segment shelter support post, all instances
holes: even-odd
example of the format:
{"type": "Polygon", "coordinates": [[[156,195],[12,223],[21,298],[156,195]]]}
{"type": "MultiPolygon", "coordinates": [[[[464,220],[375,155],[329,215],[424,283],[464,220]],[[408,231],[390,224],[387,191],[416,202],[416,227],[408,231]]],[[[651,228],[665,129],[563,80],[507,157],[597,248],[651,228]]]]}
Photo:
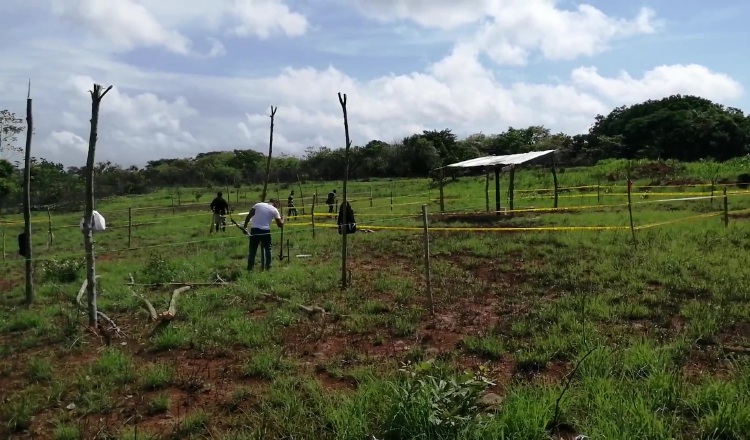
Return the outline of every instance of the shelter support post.
{"type": "Polygon", "coordinates": [[[500,215],[501,204],[500,187],[500,170],[499,166],[494,166],[495,184],[495,202],[496,208],[495,206],[496,215],[500,215]]]}
{"type": "Polygon", "coordinates": [[[445,211],[444,196],[444,168],[442,167],[440,168],[439,183],[440,207],[440,212],[442,215],[445,211]]]}
{"type": "Polygon", "coordinates": [[[509,207],[510,211],[513,211],[514,207],[514,183],[515,171],[515,167],[511,167],[510,171],[509,180],[509,207]]]}
{"type": "Polygon", "coordinates": [[[558,208],[558,182],[556,169],[555,156],[553,152],[552,155],[552,160],[551,165],[553,177],[554,189],[554,208],[558,208]]]}

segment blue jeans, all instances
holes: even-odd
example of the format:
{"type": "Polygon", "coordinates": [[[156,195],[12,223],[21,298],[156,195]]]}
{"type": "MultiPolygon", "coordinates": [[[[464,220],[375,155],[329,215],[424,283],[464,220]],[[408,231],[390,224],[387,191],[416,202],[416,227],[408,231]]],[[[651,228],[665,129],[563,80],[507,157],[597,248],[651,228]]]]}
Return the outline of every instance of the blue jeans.
{"type": "Polygon", "coordinates": [[[272,240],[270,230],[255,228],[251,228],[250,232],[248,261],[247,270],[253,270],[257,251],[259,244],[261,247],[261,263],[267,271],[271,268],[272,254],[271,250],[272,246],[272,240]]]}

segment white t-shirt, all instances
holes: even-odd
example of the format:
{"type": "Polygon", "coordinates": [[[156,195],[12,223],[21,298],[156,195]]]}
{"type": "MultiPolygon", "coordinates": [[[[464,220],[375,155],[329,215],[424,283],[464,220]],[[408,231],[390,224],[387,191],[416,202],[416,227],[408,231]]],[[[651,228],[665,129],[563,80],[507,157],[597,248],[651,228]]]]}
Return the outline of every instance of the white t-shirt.
{"type": "Polygon", "coordinates": [[[251,220],[251,227],[254,228],[266,230],[270,230],[271,222],[275,219],[281,219],[281,216],[278,210],[272,204],[261,202],[254,205],[252,208],[255,212],[251,220]]]}

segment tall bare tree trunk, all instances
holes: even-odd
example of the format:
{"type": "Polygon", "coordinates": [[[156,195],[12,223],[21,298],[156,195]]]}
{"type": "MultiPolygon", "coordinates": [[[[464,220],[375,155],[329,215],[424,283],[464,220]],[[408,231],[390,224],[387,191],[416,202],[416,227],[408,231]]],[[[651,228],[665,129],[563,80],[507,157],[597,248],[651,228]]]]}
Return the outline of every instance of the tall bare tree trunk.
{"type": "Polygon", "coordinates": [[[94,175],[95,153],[97,137],[99,110],[101,101],[108,91],[112,89],[111,85],[102,92],[102,86],[98,84],[94,84],[93,91],[90,92],[92,100],[91,125],[86,170],[86,200],[83,227],[84,242],[86,255],[86,263],[88,318],[90,327],[96,328],[98,314],[96,301],[97,299],[97,290],[95,268],[95,261],[93,235],[94,185],[94,175]]]}
{"type": "Polygon", "coordinates": [[[25,255],[25,272],[26,284],[25,301],[30,306],[34,301],[33,267],[32,262],[32,249],[30,211],[30,198],[31,184],[30,180],[31,154],[31,144],[33,132],[32,100],[30,97],[30,80],[27,96],[26,114],[27,126],[25,153],[25,165],[23,182],[24,186],[23,206],[24,212],[24,233],[25,255]]]}
{"type": "Polygon", "coordinates": [[[261,196],[261,202],[266,201],[268,183],[270,178],[270,173],[272,154],[273,139],[274,121],[275,115],[278,108],[271,106],[271,110],[270,117],[271,120],[270,125],[269,148],[267,160],[266,173],[263,190],[261,196]]]}
{"type": "Polygon", "coordinates": [[[347,110],[346,106],[347,100],[347,94],[338,93],[338,98],[343,112],[346,144],[345,151],[345,167],[343,181],[343,198],[341,211],[343,212],[342,225],[342,275],[341,285],[342,289],[348,288],[347,267],[347,235],[348,230],[347,225],[348,221],[347,216],[347,188],[349,164],[349,155],[351,143],[349,133],[347,110]]]}

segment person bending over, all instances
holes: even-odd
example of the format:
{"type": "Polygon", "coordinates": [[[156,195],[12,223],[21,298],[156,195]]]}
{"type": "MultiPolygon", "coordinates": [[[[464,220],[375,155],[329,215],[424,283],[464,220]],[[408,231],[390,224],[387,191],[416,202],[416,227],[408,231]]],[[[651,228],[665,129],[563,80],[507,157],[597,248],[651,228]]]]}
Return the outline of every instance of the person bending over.
{"type": "Polygon", "coordinates": [[[259,244],[261,247],[261,260],[265,270],[271,269],[272,255],[271,221],[274,220],[278,227],[282,228],[285,223],[279,211],[279,201],[273,198],[266,202],[261,202],[254,205],[250,210],[245,219],[243,227],[245,229],[252,218],[252,223],[250,231],[248,263],[247,268],[249,271],[253,271],[257,251],[259,244]]]}
{"type": "Polygon", "coordinates": [[[218,233],[220,226],[222,231],[226,231],[226,215],[228,214],[230,207],[228,203],[222,196],[222,192],[218,192],[216,198],[210,203],[210,208],[213,213],[213,222],[215,226],[215,229],[218,233]]]}

